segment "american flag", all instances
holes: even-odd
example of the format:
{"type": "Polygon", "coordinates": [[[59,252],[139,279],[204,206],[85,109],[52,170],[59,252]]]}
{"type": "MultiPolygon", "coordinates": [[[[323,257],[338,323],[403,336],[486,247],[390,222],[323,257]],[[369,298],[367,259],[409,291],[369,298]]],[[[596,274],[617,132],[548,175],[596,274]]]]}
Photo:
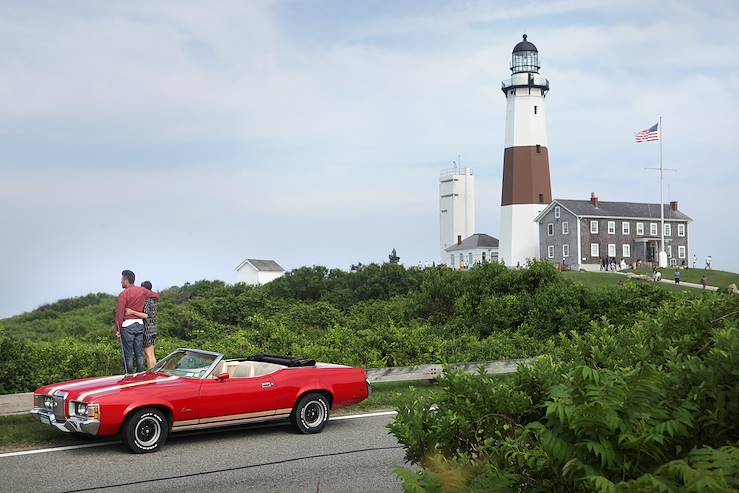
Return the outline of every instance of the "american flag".
{"type": "Polygon", "coordinates": [[[651,127],[645,130],[639,132],[635,134],[635,139],[637,143],[653,141],[659,140],[658,122],[651,127]]]}

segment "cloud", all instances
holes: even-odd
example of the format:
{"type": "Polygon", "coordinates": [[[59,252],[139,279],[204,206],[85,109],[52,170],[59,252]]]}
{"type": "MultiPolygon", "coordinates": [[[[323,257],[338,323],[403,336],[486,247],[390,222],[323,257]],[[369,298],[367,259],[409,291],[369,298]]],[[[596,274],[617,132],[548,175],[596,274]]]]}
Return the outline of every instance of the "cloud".
{"type": "Polygon", "coordinates": [[[200,3],[51,4],[7,3],[0,7],[0,146],[0,229],[13,232],[0,246],[0,257],[14,259],[10,271],[22,284],[0,295],[0,316],[64,296],[96,289],[114,290],[120,265],[143,265],[161,285],[212,276],[232,280],[232,267],[245,255],[274,257],[286,266],[320,263],[345,267],[356,261],[382,260],[393,245],[410,264],[435,258],[438,244],[437,174],[459,155],[477,174],[478,231],[497,234],[505,102],[498,85],[506,77],[511,48],[525,29],[540,49],[542,72],[553,84],[547,102],[554,195],[586,198],[594,190],[605,200],[656,200],[656,176],[642,168],[656,164],[657,145],[634,145],[632,134],[664,116],[666,165],[680,170],[669,177],[670,193],[695,220],[691,250],[713,255],[717,266],[739,270],[733,252],[739,228],[725,226],[711,197],[731,197],[739,181],[735,160],[739,117],[732,108],[739,107],[739,42],[732,34],[739,13],[734,2],[716,3],[709,12],[686,1],[667,9],[659,2],[603,3],[565,1],[525,4],[515,9],[504,3],[404,3],[371,8],[349,3],[219,2],[216,7],[200,3]],[[152,230],[139,229],[152,216],[156,218],[152,230]]]}

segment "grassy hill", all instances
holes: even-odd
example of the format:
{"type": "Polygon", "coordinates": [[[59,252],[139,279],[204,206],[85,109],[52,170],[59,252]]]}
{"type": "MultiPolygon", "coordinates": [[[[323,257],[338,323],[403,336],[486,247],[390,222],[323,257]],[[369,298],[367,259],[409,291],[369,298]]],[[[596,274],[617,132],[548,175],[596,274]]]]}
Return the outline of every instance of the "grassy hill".
{"type": "Polygon", "coordinates": [[[116,297],[103,293],[97,293],[73,298],[60,300],[53,303],[44,305],[32,311],[2,320],[0,322],[19,337],[41,341],[49,341],[66,336],[94,340],[101,337],[109,337],[113,332],[116,303],[116,297]]]}
{"type": "MultiPolygon", "coordinates": [[[[609,272],[588,272],[566,271],[562,273],[564,277],[591,289],[606,288],[612,286],[622,285],[626,283],[643,282],[639,281],[630,280],[622,274],[609,272]]],[[[663,289],[679,293],[685,293],[688,295],[697,295],[696,289],[691,287],[661,283],[656,283],[652,285],[659,289],[663,289]]]]}
{"type": "MultiPolygon", "coordinates": [[[[725,271],[715,270],[693,269],[681,269],[665,268],[661,269],[662,279],[674,280],[674,273],[679,270],[681,273],[681,281],[700,284],[703,276],[705,275],[710,286],[715,286],[721,289],[726,288],[731,284],[739,285],[739,274],[725,271]]],[[[640,274],[652,275],[651,269],[646,267],[626,272],[632,272],[640,274]]]]}

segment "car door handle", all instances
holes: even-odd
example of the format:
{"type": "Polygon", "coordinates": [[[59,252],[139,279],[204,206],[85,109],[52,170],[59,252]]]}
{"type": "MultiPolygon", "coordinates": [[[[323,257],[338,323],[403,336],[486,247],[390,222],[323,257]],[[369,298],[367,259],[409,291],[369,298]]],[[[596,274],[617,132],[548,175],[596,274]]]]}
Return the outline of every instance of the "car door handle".
{"type": "Polygon", "coordinates": [[[269,388],[273,386],[274,384],[271,382],[265,382],[261,384],[262,388],[269,388]]]}

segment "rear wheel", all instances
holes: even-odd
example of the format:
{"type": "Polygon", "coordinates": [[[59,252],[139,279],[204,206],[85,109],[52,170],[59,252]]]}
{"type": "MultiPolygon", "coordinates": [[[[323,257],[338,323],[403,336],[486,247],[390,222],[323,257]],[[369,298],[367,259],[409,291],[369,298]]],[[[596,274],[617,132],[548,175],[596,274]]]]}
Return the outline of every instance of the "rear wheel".
{"type": "Polygon", "coordinates": [[[125,445],[134,453],[147,453],[154,452],[160,449],[165,442],[168,435],[169,425],[167,418],[161,410],[154,408],[146,408],[134,412],[127,419],[121,432],[121,437],[125,445]]]}
{"type": "Polygon", "coordinates": [[[319,433],[323,428],[328,420],[330,410],[328,400],[323,394],[315,393],[310,393],[302,397],[293,410],[290,417],[293,425],[300,433],[308,434],[319,433]]]}

